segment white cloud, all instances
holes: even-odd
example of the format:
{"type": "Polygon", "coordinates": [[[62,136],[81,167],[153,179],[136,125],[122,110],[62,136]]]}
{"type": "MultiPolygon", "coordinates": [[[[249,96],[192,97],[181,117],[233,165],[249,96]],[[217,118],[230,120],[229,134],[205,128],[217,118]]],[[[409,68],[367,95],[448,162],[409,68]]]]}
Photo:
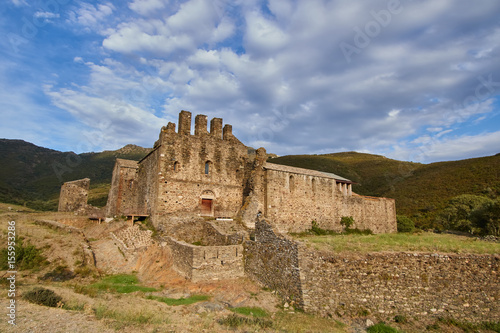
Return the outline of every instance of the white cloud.
{"type": "Polygon", "coordinates": [[[135,0],[129,4],[129,8],[134,11],[140,14],[141,15],[146,16],[152,13],[156,13],[167,6],[169,2],[168,0],[135,0]]]}
{"type": "Polygon", "coordinates": [[[98,31],[102,29],[102,25],[105,21],[106,18],[110,17],[115,9],[114,5],[111,3],[99,4],[95,5],[88,3],[82,2],[77,10],[70,12],[70,21],[74,23],[78,24],[84,27],[90,31],[98,31]]]}
{"type": "Polygon", "coordinates": [[[56,13],[41,11],[37,11],[33,16],[35,18],[44,19],[45,22],[52,22],[54,18],[59,18],[60,16],[60,14],[56,13]]]}

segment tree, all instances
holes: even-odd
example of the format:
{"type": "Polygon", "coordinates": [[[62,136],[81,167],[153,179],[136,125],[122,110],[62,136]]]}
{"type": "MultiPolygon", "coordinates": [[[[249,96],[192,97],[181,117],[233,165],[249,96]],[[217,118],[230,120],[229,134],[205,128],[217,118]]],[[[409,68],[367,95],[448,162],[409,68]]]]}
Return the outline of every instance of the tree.
{"type": "Polygon", "coordinates": [[[445,229],[463,231],[473,233],[478,231],[471,219],[471,213],[476,210],[493,201],[486,197],[466,194],[455,197],[449,200],[448,205],[440,215],[438,220],[445,229]]]}
{"type": "Polygon", "coordinates": [[[476,228],[480,230],[480,232],[484,234],[488,234],[496,236],[500,236],[500,198],[496,199],[486,203],[472,212],[470,216],[471,220],[476,228]]]}
{"type": "Polygon", "coordinates": [[[401,215],[397,215],[397,231],[400,232],[413,232],[415,228],[414,222],[409,218],[407,216],[401,215]]]}

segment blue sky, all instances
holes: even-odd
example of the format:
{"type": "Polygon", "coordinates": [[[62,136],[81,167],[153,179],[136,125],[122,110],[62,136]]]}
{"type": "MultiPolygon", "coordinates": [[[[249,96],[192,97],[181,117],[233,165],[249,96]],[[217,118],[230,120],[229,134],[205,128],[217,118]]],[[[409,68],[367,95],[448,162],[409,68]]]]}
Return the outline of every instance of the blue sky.
{"type": "Polygon", "coordinates": [[[294,154],[318,154],[352,150],[425,163],[500,154],[500,2],[493,0],[476,1],[428,0],[343,1],[311,0],[296,1],[280,0],[260,1],[192,0],[186,1],[154,0],[103,1],[51,0],[5,0],[0,5],[0,106],[1,113],[0,137],[25,140],[52,149],[80,152],[111,150],[131,143],[151,148],[162,127],[170,121],[176,122],[180,109],[223,119],[233,126],[233,133],[245,144],[281,155],[294,154]]]}

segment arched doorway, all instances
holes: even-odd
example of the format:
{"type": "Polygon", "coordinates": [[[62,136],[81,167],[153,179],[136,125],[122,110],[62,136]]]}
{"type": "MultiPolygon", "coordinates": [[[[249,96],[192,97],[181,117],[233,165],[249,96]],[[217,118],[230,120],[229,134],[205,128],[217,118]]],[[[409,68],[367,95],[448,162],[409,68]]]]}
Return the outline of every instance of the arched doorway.
{"type": "Polygon", "coordinates": [[[208,190],[206,190],[202,192],[200,199],[200,207],[201,215],[204,216],[214,216],[214,207],[215,195],[212,191],[208,190]]]}

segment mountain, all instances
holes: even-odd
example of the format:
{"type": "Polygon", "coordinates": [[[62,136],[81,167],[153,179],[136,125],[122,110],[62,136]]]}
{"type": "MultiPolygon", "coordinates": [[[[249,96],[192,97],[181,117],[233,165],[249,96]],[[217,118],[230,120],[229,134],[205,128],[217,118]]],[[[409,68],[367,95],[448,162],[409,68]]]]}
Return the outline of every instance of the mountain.
{"type": "Polygon", "coordinates": [[[389,197],[395,199],[398,214],[406,215],[412,217],[420,227],[430,226],[434,218],[446,205],[449,199],[461,194],[470,194],[486,196],[496,199],[500,194],[500,155],[455,161],[426,164],[399,161],[376,155],[353,152],[319,155],[294,155],[275,158],[268,160],[273,163],[306,168],[335,173],[357,182],[353,187],[354,192],[364,195],[389,197]]]}
{"type": "MultiPolygon", "coordinates": [[[[493,156],[455,161],[426,164],[399,161],[376,155],[353,152],[345,152],[320,155],[294,155],[272,158],[272,154],[268,160],[273,163],[299,167],[334,173],[350,179],[356,183],[353,187],[355,192],[364,195],[395,198],[398,214],[410,216],[421,227],[430,227],[435,216],[440,213],[450,199],[461,194],[472,194],[497,198],[500,193],[500,154],[493,156]]],[[[38,209],[56,209],[61,186],[63,182],[87,177],[91,179],[91,191],[89,195],[89,203],[99,206],[105,205],[113,168],[116,158],[139,160],[149,153],[152,149],[129,145],[115,151],[77,154],[70,152],[61,152],[37,146],[21,140],[0,139],[0,202],[19,204],[38,209]]]]}
{"type": "Polygon", "coordinates": [[[56,209],[61,185],[66,181],[90,177],[92,190],[89,196],[89,202],[94,204],[101,205],[105,204],[107,193],[111,179],[112,171],[116,158],[139,160],[152,150],[132,145],[128,145],[116,151],[106,151],[98,153],[90,153],[76,154],[72,152],[61,152],[45,148],[20,140],[0,139],[0,201],[5,202],[24,205],[37,209],[56,209]]]}

